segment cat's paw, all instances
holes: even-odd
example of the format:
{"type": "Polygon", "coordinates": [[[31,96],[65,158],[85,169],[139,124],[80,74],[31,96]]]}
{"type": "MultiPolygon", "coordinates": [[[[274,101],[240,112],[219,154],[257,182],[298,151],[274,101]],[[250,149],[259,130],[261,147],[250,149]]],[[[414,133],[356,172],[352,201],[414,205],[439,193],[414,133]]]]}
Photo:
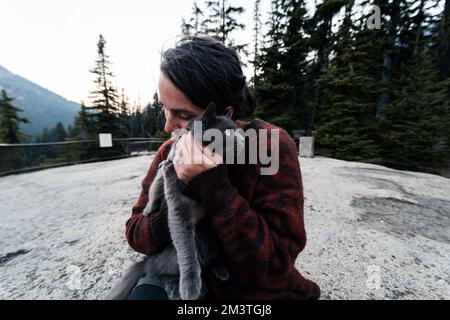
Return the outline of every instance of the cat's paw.
{"type": "Polygon", "coordinates": [[[170,173],[173,169],[174,171],[174,163],[172,162],[166,161],[162,166],[163,173],[166,174],[170,173]]]}
{"type": "Polygon", "coordinates": [[[176,182],[177,178],[177,174],[175,170],[174,164],[171,162],[166,162],[163,166],[162,168],[164,179],[165,182],[172,183],[176,182]]]}
{"type": "Polygon", "coordinates": [[[201,294],[202,280],[199,272],[195,272],[195,273],[188,276],[181,276],[180,279],[180,296],[182,300],[197,300],[200,296],[201,294]]]}
{"type": "Polygon", "coordinates": [[[147,204],[143,212],[143,213],[144,216],[148,216],[151,212],[156,212],[159,208],[159,206],[160,204],[158,200],[154,200],[150,199],[150,200],[147,204]]]}
{"type": "Polygon", "coordinates": [[[147,216],[152,212],[151,207],[150,203],[149,205],[148,203],[144,210],[142,214],[145,216],[147,216]]]}
{"type": "Polygon", "coordinates": [[[165,290],[170,300],[178,300],[180,299],[179,288],[179,281],[177,280],[173,281],[167,281],[165,285],[165,290]]]}

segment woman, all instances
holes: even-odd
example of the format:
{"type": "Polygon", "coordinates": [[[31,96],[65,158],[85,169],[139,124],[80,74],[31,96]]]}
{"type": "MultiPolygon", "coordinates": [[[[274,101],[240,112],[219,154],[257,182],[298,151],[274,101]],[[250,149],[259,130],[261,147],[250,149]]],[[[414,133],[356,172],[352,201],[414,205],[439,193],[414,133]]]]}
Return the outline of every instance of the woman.
{"type": "MultiPolygon", "coordinates": [[[[177,148],[177,158],[181,160],[174,164],[184,194],[200,202],[204,209],[198,223],[209,225],[219,237],[221,246],[220,261],[230,275],[226,281],[220,280],[212,270],[204,270],[203,275],[208,291],[206,298],[223,299],[317,299],[320,295],[320,289],[315,283],[302,277],[293,264],[307,241],[303,219],[303,189],[300,169],[294,141],[281,129],[279,135],[279,171],[271,175],[261,175],[261,164],[247,164],[225,165],[209,152],[194,143],[191,135],[184,135],[178,142],[183,148],[177,148]],[[190,161],[193,148],[200,148],[207,159],[200,164],[190,161]]],[[[241,120],[252,115],[255,104],[253,96],[245,81],[237,53],[211,37],[187,37],[178,42],[176,46],[163,52],[159,82],[159,96],[166,118],[165,131],[171,133],[178,129],[185,128],[189,121],[196,117],[208,106],[209,102],[214,101],[219,115],[229,115],[242,130],[280,129],[258,118],[248,123],[241,120]]],[[[162,251],[170,242],[167,220],[167,209],[163,202],[160,209],[146,217],[142,213],[148,201],[148,190],[156,174],[159,163],[167,157],[171,142],[167,141],[159,149],[143,181],[140,197],[133,207],[131,218],[126,222],[126,236],[129,244],[135,251],[148,255],[162,251]]],[[[153,275],[141,279],[129,299],[163,299],[168,297],[158,284],[158,278],[153,275]]]]}

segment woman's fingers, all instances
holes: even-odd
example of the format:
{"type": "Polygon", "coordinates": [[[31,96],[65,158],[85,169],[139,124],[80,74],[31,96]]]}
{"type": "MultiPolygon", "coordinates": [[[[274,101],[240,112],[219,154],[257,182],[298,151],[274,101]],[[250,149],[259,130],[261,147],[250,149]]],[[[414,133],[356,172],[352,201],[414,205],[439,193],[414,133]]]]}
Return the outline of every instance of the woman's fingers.
{"type": "Polygon", "coordinates": [[[184,182],[188,181],[193,177],[204,171],[214,167],[224,162],[219,154],[211,152],[209,149],[204,147],[195,141],[195,138],[189,133],[182,136],[178,141],[176,147],[174,161],[174,165],[178,178],[184,182]]]}
{"type": "Polygon", "coordinates": [[[199,164],[211,165],[216,163],[216,161],[220,161],[217,156],[213,156],[211,152],[206,148],[201,147],[195,140],[191,133],[183,135],[178,142],[176,152],[176,158],[184,164],[186,165],[199,164]]]}
{"type": "Polygon", "coordinates": [[[221,164],[223,163],[223,159],[217,152],[213,152],[209,149],[205,147],[204,149],[203,147],[203,153],[206,158],[208,158],[208,160],[217,165],[221,164]]]}

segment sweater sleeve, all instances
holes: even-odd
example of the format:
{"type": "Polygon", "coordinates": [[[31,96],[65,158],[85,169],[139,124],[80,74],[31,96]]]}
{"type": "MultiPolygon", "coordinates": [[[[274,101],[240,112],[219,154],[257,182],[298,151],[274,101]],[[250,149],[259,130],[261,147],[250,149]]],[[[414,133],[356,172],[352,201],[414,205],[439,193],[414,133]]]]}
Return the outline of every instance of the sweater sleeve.
{"type": "Polygon", "coordinates": [[[168,143],[165,143],[158,151],[154,158],[146,175],[141,184],[141,191],[138,199],[132,208],[132,214],[126,223],[126,238],[131,248],[136,251],[147,255],[151,255],[162,251],[171,241],[168,227],[167,214],[167,205],[163,199],[159,211],[151,212],[147,217],[142,214],[149,200],[148,193],[150,186],[156,176],[158,165],[164,158],[164,152],[168,143]]]}
{"type": "Polygon", "coordinates": [[[257,165],[249,166],[249,170],[255,171],[252,175],[256,180],[252,199],[248,202],[229,181],[226,165],[220,165],[204,172],[193,178],[186,186],[183,193],[200,197],[211,223],[218,235],[225,251],[226,259],[231,270],[241,282],[240,287],[245,288],[246,286],[273,289],[286,289],[286,278],[290,282],[293,267],[298,254],[304,248],[306,241],[306,236],[303,219],[303,189],[299,163],[294,142],[284,133],[280,138],[279,150],[280,158],[279,171],[273,175],[261,175],[261,167],[257,165]]]}

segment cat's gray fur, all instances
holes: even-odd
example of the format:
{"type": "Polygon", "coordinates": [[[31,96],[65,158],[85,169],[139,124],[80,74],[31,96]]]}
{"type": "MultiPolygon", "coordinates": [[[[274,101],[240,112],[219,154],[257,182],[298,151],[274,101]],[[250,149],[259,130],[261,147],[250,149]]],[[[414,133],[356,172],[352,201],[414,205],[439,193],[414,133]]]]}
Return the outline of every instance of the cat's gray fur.
{"type": "MultiPolygon", "coordinates": [[[[176,147],[174,142],[166,160],[162,162],[161,167],[151,185],[149,192],[149,202],[144,210],[143,214],[148,215],[159,209],[163,196],[167,204],[168,212],[168,222],[172,243],[160,253],[147,257],[142,261],[134,264],[127,270],[121,280],[110,292],[106,299],[117,300],[126,299],[129,295],[139,279],[147,273],[152,273],[160,276],[170,299],[178,299],[189,300],[198,299],[201,293],[202,282],[201,275],[202,267],[209,265],[217,257],[219,249],[215,236],[206,228],[200,229],[196,227],[197,210],[201,209],[195,201],[181,193],[173,163],[176,147]]],[[[223,132],[228,129],[235,129],[236,125],[230,118],[222,116],[216,116],[214,103],[211,103],[201,115],[189,123],[188,129],[192,130],[194,120],[202,120],[202,129],[215,128],[223,132]]],[[[228,277],[228,273],[222,266],[217,266],[215,270],[216,276],[225,281],[228,277]]]]}

